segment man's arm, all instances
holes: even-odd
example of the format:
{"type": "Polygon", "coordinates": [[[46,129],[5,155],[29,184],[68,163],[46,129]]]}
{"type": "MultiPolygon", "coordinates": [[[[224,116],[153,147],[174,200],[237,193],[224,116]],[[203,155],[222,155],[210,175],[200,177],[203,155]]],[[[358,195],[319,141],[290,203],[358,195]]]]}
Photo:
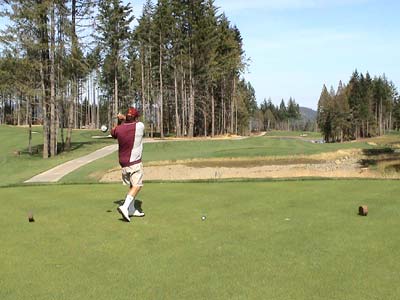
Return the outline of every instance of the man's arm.
{"type": "Polygon", "coordinates": [[[111,130],[111,136],[115,139],[117,139],[117,131],[116,133],[117,126],[114,126],[111,130]]]}
{"type": "Polygon", "coordinates": [[[120,113],[118,113],[117,118],[118,123],[115,125],[114,126],[111,130],[111,136],[115,139],[117,139],[117,127],[124,123],[125,119],[126,119],[125,115],[124,115],[120,113]]]}

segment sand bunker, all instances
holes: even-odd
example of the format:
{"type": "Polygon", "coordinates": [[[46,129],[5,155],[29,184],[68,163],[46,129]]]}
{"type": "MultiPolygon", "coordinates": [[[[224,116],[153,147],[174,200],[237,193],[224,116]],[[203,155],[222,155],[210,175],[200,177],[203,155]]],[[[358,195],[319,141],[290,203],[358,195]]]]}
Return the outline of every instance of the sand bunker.
{"type": "MultiPolygon", "coordinates": [[[[167,181],[182,180],[210,180],[244,178],[289,178],[312,177],[339,178],[400,178],[399,173],[383,174],[378,171],[363,167],[360,162],[363,157],[362,151],[353,149],[307,156],[276,157],[260,158],[214,159],[200,160],[202,159],[191,160],[154,162],[145,164],[145,180],[163,180],[167,181]]],[[[101,179],[100,182],[119,182],[121,175],[119,167],[108,171],[101,179]]]]}

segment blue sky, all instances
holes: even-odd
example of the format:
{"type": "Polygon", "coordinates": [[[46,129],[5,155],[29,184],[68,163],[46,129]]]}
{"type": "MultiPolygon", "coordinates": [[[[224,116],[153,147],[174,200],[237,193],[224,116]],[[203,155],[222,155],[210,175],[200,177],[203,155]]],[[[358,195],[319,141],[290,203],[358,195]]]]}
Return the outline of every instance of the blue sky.
{"type": "Polygon", "coordinates": [[[356,68],[363,73],[369,71],[371,75],[380,75],[384,73],[399,87],[400,83],[400,43],[399,39],[400,23],[398,16],[400,9],[400,1],[348,0],[331,1],[317,0],[267,0],[263,1],[255,0],[242,1],[238,0],[217,0],[216,2],[239,28],[242,33],[246,53],[252,60],[249,71],[245,76],[255,88],[258,102],[270,96],[276,104],[283,98],[287,100],[292,95],[300,105],[316,109],[323,83],[336,88],[339,80],[347,82],[352,72],[356,68]]]}
{"type": "MultiPolygon", "coordinates": [[[[282,98],[286,101],[292,96],[300,105],[316,109],[318,100],[323,84],[336,87],[340,79],[346,83],[356,67],[362,73],[369,71],[371,75],[380,75],[384,73],[400,89],[400,19],[397,15],[400,11],[400,1],[390,0],[215,0],[215,4],[227,15],[232,24],[236,25],[241,32],[247,57],[251,59],[250,65],[244,76],[255,88],[257,101],[260,102],[271,97],[275,104],[279,104],[282,98]]],[[[139,18],[144,0],[123,0],[132,4],[135,16],[139,18]]]]}

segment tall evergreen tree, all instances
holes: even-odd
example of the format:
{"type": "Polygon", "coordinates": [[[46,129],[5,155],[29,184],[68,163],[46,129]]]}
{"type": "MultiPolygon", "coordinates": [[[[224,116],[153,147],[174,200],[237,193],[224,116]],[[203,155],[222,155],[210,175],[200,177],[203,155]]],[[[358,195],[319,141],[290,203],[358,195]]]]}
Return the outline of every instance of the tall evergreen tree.
{"type": "Polygon", "coordinates": [[[127,41],[130,36],[130,25],[134,18],[132,14],[132,9],[129,4],[124,5],[121,0],[106,0],[99,2],[99,10],[97,30],[100,34],[99,39],[104,56],[103,65],[103,79],[107,86],[109,94],[113,101],[112,109],[110,109],[111,115],[110,121],[115,118],[119,111],[119,106],[120,102],[118,90],[123,68],[123,60],[126,55],[126,49],[127,41]],[[113,86],[106,84],[109,82],[113,82],[113,86]]]}

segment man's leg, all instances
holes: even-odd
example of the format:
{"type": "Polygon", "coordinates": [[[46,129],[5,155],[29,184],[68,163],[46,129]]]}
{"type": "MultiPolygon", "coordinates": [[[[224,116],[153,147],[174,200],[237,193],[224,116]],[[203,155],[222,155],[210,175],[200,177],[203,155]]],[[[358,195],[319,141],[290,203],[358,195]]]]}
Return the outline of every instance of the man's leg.
{"type": "Polygon", "coordinates": [[[132,217],[132,216],[137,217],[144,217],[145,215],[143,211],[141,209],[141,201],[139,201],[135,199],[140,190],[141,190],[142,186],[132,186],[127,194],[133,197],[133,200],[130,205],[128,209],[129,216],[132,217]]]}
{"type": "Polygon", "coordinates": [[[138,194],[142,187],[143,186],[132,186],[129,190],[128,195],[133,196],[131,197],[135,198],[137,194],[138,194]]]}
{"type": "Polygon", "coordinates": [[[125,170],[125,176],[123,176],[124,182],[129,183],[130,184],[130,188],[128,192],[124,203],[121,207],[125,210],[125,207],[128,212],[129,217],[133,216],[138,217],[143,217],[145,214],[141,210],[137,210],[137,208],[135,205],[135,198],[138,194],[142,187],[143,183],[143,166],[141,163],[130,167],[125,170]]]}
{"type": "Polygon", "coordinates": [[[128,192],[124,202],[122,206],[124,208],[128,209],[132,203],[133,203],[136,196],[139,192],[141,188],[141,186],[131,186],[128,192]]]}
{"type": "Polygon", "coordinates": [[[134,201],[135,196],[136,196],[140,189],[140,187],[134,186],[132,185],[131,178],[133,170],[129,167],[126,167],[122,169],[122,179],[125,184],[129,184],[130,188],[124,202],[121,206],[118,207],[118,210],[123,217],[126,221],[130,222],[130,217],[129,210],[130,206],[134,201]]]}
{"type": "Polygon", "coordinates": [[[142,217],[145,215],[142,210],[140,206],[141,202],[135,200],[136,197],[140,191],[143,185],[143,177],[144,173],[143,170],[143,166],[140,162],[140,164],[134,166],[133,168],[133,172],[130,177],[130,189],[128,193],[128,195],[132,196],[133,200],[129,207],[128,212],[129,210],[129,216],[142,217]]]}

